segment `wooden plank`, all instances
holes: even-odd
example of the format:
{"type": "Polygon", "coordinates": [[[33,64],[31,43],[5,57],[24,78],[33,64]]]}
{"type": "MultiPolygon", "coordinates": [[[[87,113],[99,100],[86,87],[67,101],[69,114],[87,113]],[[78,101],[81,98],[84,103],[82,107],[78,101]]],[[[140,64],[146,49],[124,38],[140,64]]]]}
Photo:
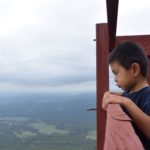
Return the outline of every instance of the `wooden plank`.
{"type": "Polygon", "coordinates": [[[108,90],[109,86],[108,68],[107,60],[109,52],[108,35],[108,27],[106,23],[102,24],[97,24],[96,27],[96,64],[96,72],[97,96],[97,133],[97,150],[103,150],[104,139],[106,122],[106,113],[102,108],[102,98],[105,91],[108,90]]]}
{"type": "Polygon", "coordinates": [[[136,134],[131,124],[131,120],[128,116],[121,108],[119,104],[110,104],[108,105],[107,116],[106,132],[105,139],[104,150],[126,150],[124,149],[131,150],[144,150],[143,146],[140,140],[136,134]]]}
{"type": "Polygon", "coordinates": [[[109,48],[110,50],[114,48],[113,47],[115,46],[116,33],[117,23],[118,10],[118,6],[119,0],[106,0],[107,12],[108,25],[109,37],[109,48]]]}

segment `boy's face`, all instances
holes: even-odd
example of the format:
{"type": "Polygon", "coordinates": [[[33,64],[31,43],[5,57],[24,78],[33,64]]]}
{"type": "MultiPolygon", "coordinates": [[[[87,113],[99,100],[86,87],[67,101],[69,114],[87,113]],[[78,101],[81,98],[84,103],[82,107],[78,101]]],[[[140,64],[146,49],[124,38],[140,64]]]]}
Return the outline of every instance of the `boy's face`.
{"type": "Polygon", "coordinates": [[[110,64],[111,69],[114,75],[114,79],[116,83],[116,85],[120,88],[124,90],[130,90],[134,87],[135,83],[135,78],[133,74],[131,69],[128,69],[128,70],[123,67],[117,62],[114,62],[110,64]]]}

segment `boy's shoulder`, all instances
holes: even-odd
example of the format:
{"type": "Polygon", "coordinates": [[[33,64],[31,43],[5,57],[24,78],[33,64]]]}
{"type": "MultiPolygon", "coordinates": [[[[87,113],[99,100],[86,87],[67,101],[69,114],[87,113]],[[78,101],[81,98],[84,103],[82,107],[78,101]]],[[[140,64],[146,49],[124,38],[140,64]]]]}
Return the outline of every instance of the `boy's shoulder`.
{"type": "Polygon", "coordinates": [[[136,92],[130,93],[126,92],[125,91],[124,96],[130,98],[142,111],[149,115],[150,115],[150,86],[146,86],[148,87],[145,87],[136,92]]]}
{"type": "Polygon", "coordinates": [[[150,105],[150,86],[149,86],[147,87],[146,87],[139,91],[139,95],[140,94],[142,99],[144,99],[144,101],[142,102],[144,102],[148,101],[150,105]]]}
{"type": "Polygon", "coordinates": [[[144,87],[143,94],[143,98],[141,102],[143,103],[143,110],[146,114],[150,115],[150,86],[145,88],[144,87]]]}
{"type": "Polygon", "coordinates": [[[143,92],[145,96],[150,96],[150,86],[143,88],[142,92],[143,92]]]}

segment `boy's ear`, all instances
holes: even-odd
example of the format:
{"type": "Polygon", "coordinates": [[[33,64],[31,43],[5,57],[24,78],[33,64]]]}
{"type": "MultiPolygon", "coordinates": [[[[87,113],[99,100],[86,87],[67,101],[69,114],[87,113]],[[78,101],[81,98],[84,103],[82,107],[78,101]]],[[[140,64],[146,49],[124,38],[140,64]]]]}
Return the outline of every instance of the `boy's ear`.
{"type": "Polygon", "coordinates": [[[140,74],[140,65],[137,63],[133,63],[131,66],[131,70],[134,76],[136,76],[140,74]]]}

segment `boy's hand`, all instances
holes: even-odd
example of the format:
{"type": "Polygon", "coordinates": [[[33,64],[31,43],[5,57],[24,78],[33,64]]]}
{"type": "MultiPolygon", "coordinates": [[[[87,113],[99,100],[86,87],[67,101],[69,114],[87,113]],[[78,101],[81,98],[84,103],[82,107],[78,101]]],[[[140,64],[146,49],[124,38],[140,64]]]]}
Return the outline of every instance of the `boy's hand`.
{"type": "Polygon", "coordinates": [[[108,90],[107,92],[104,93],[102,101],[102,108],[106,110],[107,110],[107,107],[109,103],[110,103],[109,98],[111,94],[108,90]]]}
{"type": "Polygon", "coordinates": [[[103,109],[107,110],[108,103],[109,104],[118,104],[125,105],[125,102],[129,99],[122,96],[114,94],[112,94],[108,91],[106,92],[105,92],[103,97],[102,104],[103,109]]]}

